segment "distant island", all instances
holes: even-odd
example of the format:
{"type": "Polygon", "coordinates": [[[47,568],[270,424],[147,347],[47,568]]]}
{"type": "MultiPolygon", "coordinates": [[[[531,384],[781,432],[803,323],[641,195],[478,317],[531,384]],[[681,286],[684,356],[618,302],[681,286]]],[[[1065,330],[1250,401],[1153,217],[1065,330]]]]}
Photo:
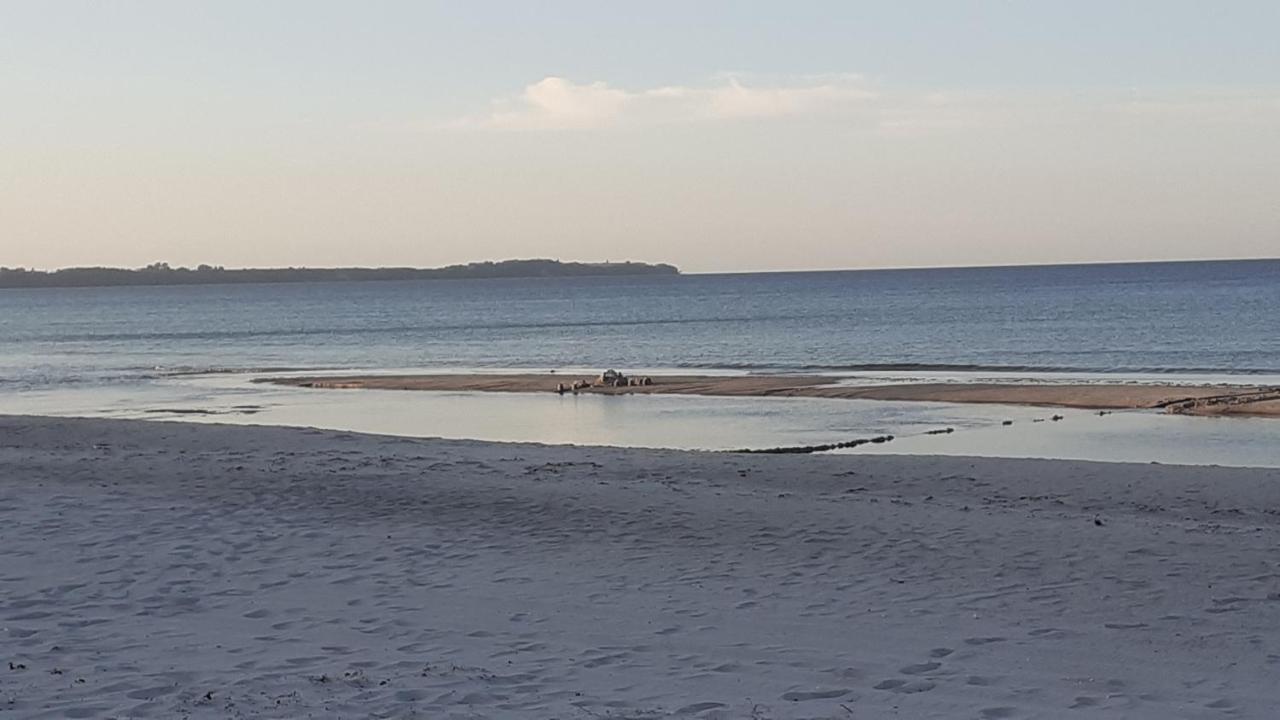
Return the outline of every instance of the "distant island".
{"type": "Polygon", "coordinates": [[[679,269],[672,265],[635,262],[605,263],[564,262],[547,259],[525,259],[494,262],[480,262],[436,268],[261,268],[227,269],[220,266],[200,265],[195,268],[171,267],[166,263],[157,263],[136,269],[97,267],[79,267],[47,271],[0,267],[0,288],[143,286],[261,283],[392,281],[444,279],[601,277],[649,275],[679,275],[679,269]]]}

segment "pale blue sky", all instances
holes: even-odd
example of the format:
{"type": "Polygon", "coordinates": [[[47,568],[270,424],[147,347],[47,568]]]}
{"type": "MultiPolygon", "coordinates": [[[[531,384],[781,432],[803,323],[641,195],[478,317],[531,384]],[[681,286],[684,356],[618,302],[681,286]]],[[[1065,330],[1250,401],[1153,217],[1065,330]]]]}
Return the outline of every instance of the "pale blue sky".
{"type": "Polygon", "coordinates": [[[234,265],[434,264],[518,256],[671,261],[693,270],[727,270],[1280,256],[1280,2],[855,2],[437,3],[383,2],[0,2],[0,265],[140,264],[156,260],[234,265]]]}

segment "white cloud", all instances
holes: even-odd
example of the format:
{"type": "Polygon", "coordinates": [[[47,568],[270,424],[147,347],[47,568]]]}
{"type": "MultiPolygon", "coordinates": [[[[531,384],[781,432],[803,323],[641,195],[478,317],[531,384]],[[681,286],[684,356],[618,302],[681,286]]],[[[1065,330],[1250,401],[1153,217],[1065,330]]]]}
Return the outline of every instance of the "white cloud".
{"type": "Polygon", "coordinates": [[[769,117],[807,114],[832,109],[849,102],[868,100],[874,97],[874,93],[858,86],[828,84],[800,87],[745,87],[735,79],[731,79],[726,87],[715,89],[709,92],[710,111],[714,116],[727,118],[740,117],[769,117]]]}
{"type": "Polygon", "coordinates": [[[510,109],[497,109],[484,123],[492,127],[517,129],[572,128],[594,127],[615,121],[635,97],[624,91],[611,88],[603,81],[582,85],[557,77],[548,77],[527,87],[510,109]]]}
{"type": "Polygon", "coordinates": [[[1009,131],[1019,127],[1047,130],[1070,125],[1108,126],[1125,117],[1144,122],[1160,120],[1237,125],[1275,123],[1280,104],[1273,92],[1214,93],[1194,92],[1136,94],[1102,90],[1090,93],[1016,92],[993,93],[958,89],[876,87],[858,75],[838,74],[796,77],[722,75],[706,85],[677,85],[625,90],[602,81],[582,83],[551,75],[525,87],[518,95],[494,101],[489,113],[460,119],[448,126],[502,130],[556,130],[710,124],[749,120],[761,121],[806,118],[898,137],[1009,131]]]}
{"type": "Polygon", "coordinates": [[[728,77],[724,83],[708,87],[668,86],[636,90],[617,89],[604,82],[580,84],[564,78],[550,76],[526,87],[518,97],[496,101],[492,112],[482,117],[465,119],[459,124],[499,129],[525,130],[597,128],[629,124],[660,124],[752,118],[768,118],[836,113],[858,106],[875,97],[875,93],[857,76],[831,76],[785,83],[748,85],[736,77],[728,77]]]}

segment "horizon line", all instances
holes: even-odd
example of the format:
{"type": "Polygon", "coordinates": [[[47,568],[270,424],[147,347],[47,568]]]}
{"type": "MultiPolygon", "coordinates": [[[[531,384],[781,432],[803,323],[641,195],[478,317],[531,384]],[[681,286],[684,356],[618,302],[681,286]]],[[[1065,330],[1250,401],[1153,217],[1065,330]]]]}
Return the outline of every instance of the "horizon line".
{"type": "MultiPolygon", "coordinates": [[[[681,275],[728,275],[843,272],[860,272],[928,270],[996,269],[1009,268],[1099,266],[1161,264],[1280,261],[1280,256],[1264,257],[1253,256],[1249,257],[1216,257],[1161,259],[1079,260],[1052,262],[1028,262],[943,265],[897,265],[853,267],[724,270],[701,270],[687,271],[670,261],[620,260],[565,260],[543,257],[516,257],[497,260],[477,260],[432,266],[410,265],[287,265],[239,266],[233,267],[203,263],[191,266],[181,265],[171,266],[171,270],[185,269],[194,271],[202,266],[228,271],[345,270],[436,270],[489,263],[493,264],[528,261],[549,261],[564,264],[593,265],[617,265],[634,264],[655,266],[666,265],[676,267],[681,275]]],[[[4,270],[52,273],[68,270],[102,269],[139,271],[164,262],[163,261],[135,267],[94,264],[88,265],[71,265],[54,268],[3,266],[4,270]]]]}
{"type": "Polygon", "coordinates": [[[843,272],[866,272],[920,270],[1002,269],[1009,268],[1103,266],[1157,264],[1222,263],[1229,262],[1280,262],[1280,256],[1268,257],[1222,257],[1200,258],[1108,260],[1088,260],[1053,262],[1031,262],[998,264],[944,265],[902,265],[863,267],[781,269],[773,270],[687,271],[681,270],[681,275],[726,275],[843,272]]]}

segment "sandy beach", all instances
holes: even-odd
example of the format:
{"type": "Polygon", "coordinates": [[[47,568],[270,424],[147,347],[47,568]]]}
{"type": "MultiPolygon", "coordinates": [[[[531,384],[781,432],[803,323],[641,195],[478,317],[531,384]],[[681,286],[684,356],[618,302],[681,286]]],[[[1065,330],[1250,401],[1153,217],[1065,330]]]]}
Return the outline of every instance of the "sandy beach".
{"type": "Polygon", "coordinates": [[[1280,703],[1273,672],[1280,659],[1280,579],[1273,552],[1280,540],[1280,471],[1051,461],[872,456],[763,456],[407,439],[303,429],[0,416],[0,714],[25,718],[175,718],[412,717],[435,718],[1266,718],[1280,703]]]}
{"type": "MultiPolygon", "coordinates": [[[[651,377],[652,385],[621,387],[592,385],[577,392],[605,394],[673,394],[736,397],[800,397],[1029,405],[1107,410],[1152,408],[1194,415],[1244,415],[1280,418],[1280,388],[1137,384],[911,383],[869,386],[841,385],[839,377],[779,375],[723,376],[663,375],[651,377]]],[[[262,378],[260,382],[321,389],[365,389],[455,392],[554,392],[559,384],[593,383],[595,376],[567,374],[431,374],[399,376],[365,375],[262,378]]]]}

